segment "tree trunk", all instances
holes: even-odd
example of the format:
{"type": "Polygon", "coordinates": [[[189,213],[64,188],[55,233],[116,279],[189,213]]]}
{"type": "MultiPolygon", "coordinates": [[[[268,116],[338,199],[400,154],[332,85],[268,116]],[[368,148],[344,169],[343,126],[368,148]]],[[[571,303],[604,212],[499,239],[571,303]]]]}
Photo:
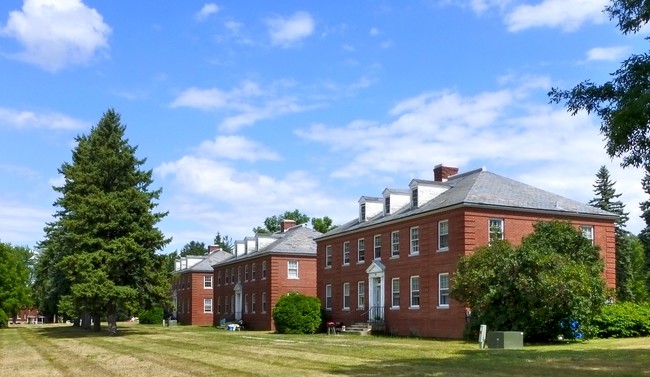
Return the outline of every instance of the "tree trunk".
{"type": "Polygon", "coordinates": [[[117,308],[116,304],[112,303],[108,305],[107,321],[108,319],[108,332],[110,336],[118,335],[117,334],[117,324],[116,326],[117,318],[117,308]]]}
{"type": "Polygon", "coordinates": [[[100,332],[101,330],[101,318],[99,314],[93,314],[93,332],[100,332]]]}
{"type": "Polygon", "coordinates": [[[86,330],[90,330],[91,328],[91,317],[89,313],[87,312],[83,312],[82,317],[82,325],[81,323],[82,328],[86,330]]]}
{"type": "Polygon", "coordinates": [[[78,317],[73,321],[73,327],[80,327],[81,325],[81,319],[82,318],[78,317]]]}

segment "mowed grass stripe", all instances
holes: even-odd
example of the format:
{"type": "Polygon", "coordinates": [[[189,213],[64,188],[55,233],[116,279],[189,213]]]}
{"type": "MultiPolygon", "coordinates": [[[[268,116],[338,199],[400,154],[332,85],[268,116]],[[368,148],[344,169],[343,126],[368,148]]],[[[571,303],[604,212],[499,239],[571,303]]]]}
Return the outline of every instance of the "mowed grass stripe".
{"type": "Polygon", "coordinates": [[[36,377],[55,376],[66,376],[64,368],[60,369],[49,359],[38,352],[30,342],[32,339],[23,337],[24,332],[14,327],[9,329],[0,330],[0,375],[13,376],[32,376],[36,377]]]}

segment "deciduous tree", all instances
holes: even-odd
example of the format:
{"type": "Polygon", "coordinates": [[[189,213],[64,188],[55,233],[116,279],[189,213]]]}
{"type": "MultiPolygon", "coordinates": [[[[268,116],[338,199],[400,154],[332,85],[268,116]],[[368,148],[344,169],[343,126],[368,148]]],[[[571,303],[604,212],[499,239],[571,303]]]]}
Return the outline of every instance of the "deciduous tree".
{"type": "Polygon", "coordinates": [[[253,228],[253,233],[275,233],[281,231],[281,224],[282,220],[294,220],[297,225],[309,222],[310,217],[304,214],[297,209],[293,211],[286,211],[282,214],[269,217],[266,218],[264,222],[264,227],[257,227],[253,228]]]}
{"type": "Polygon", "coordinates": [[[30,271],[28,266],[32,263],[30,260],[33,254],[29,248],[21,246],[16,246],[6,243],[0,242],[0,309],[4,311],[9,317],[16,317],[20,309],[31,304],[30,293],[30,271]]]}
{"type": "Polygon", "coordinates": [[[317,231],[322,233],[326,233],[336,228],[336,225],[333,225],[333,220],[327,216],[325,216],[321,218],[312,218],[311,222],[312,226],[313,229],[317,231]]]}

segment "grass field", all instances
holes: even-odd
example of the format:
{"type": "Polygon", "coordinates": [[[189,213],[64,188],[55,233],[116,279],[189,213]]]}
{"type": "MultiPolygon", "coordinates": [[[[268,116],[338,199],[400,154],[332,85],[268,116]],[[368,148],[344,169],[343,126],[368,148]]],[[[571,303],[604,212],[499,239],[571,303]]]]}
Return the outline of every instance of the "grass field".
{"type": "Polygon", "coordinates": [[[594,340],[584,343],[536,346],[527,346],[522,350],[479,350],[476,343],[407,338],[341,335],[280,335],[263,332],[231,332],[205,327],[172,327],[120,324],[120,335],[110,338],[104,333],[92,333],[61,325],[22,325],[0,330],[0,376],[289,376],[546,376],[650,376],[650,338],[607,340],[594,340]]]}

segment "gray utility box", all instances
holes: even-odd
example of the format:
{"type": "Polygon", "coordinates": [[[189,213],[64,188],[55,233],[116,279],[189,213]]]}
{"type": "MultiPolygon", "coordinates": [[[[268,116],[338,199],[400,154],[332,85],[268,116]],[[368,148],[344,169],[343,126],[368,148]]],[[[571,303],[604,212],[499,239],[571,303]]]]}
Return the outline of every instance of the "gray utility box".
{"type": "Polygon", "coordinates": [[[486,341],[488,348],[493,349],[510,349],[523,348],[523,332],[513,331],[488,331],[487,334],[486,341]]]}

